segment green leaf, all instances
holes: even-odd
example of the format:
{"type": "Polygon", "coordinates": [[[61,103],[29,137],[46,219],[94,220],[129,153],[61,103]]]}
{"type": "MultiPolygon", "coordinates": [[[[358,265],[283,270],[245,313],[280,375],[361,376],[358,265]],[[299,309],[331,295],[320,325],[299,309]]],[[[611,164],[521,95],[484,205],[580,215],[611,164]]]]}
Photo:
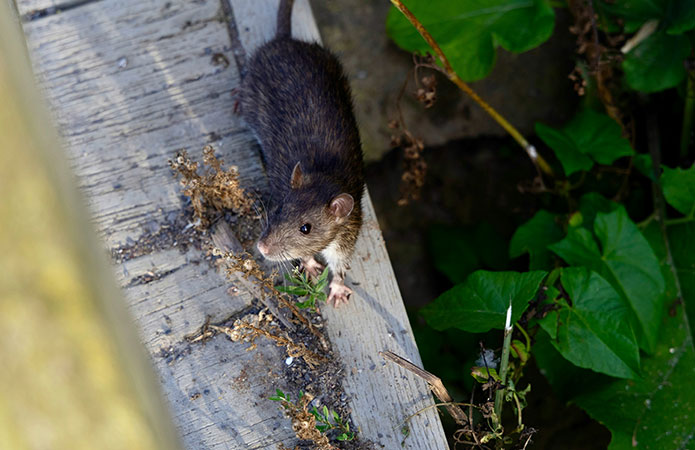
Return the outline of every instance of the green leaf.
{"type": "MultiPolygon", "coordinates": [[[[634,381],[616,381],[584,393],[576,398],[575,402],[611,430],[613,437],[609,450],[638,449],[670,450],[691,448],[695,447],[695,392],[691,387],[695,366],[695,348],[692,341],[692,333],[681,302],[671,301],[677,297],[676,284],[668,262],[666,246],[658,223],[651,223],[645,230],[645,235],[660,260],[664,274],[670,273],[668,301],[665,306],[670,314],[664,314],[661,326],[662,332],[655,353],[642,359],[642,378],[634,381]]],[[[684,288],[689,280],[692,286],[695,276],[695,222],[669,227],[667,234],[685,305],[695,304],[695,290],[684,288]]]]}
{"type": "Polygon", "coordinates": [[[520,359],[522,363],[526,363],[529,358],[529,353],[526,348],[526,345],[522,342],[518,340],[514,339],[511,343],[510,350],[513,357],[520,359]]]}
{"type": "Polygon", "coordinates": [[[484,332],[493,328],[504,329],[506,314],[510,301],[512,305],[512,322],[516,322],[527,308],[529,302],[534,298],[542,280],[547,274],[543,271],[536,271],[525,273],[476,271],[467,278],[465,282],[447,291],[430,304],[420,310],[430,326],[438,330],[454,327],[471,332],[484,332]]]}
{"type": "Polygon", "coordinates": [[[669,301],[677,298],[679,285],[686,307],[686,311],[688,315],[690,324],[695,324],[695,221],[669,226],[667,232],[668,239],[671,244],[671,254],[675,270],[675,276],[668,261],[666,248],[660,225],[654,220],[642,231],[649,242],[661,264],[662,274],[666,282],[665,300],[669,301]]]}
{"type": "Polygon", "coordinates": [[[548,333],[541,328],[535,336],[535,342],[532,348],[532,353],[540,371],[546,378],[551,385],[555,394],[565,403],[572,398],[586,392],[592,392],[598,387],[614,379],[593,371],[577,367],[562,356],[552,344],[552,340],[548,333]]]}
{"type": "Polygon", "coordinates": [[[330,270],[326,267],[318,278],[316,284],[317,288],[321,288],[324,287],[327,282],[328,275],[330,270]]]}
{"type": "Polygon", "coordinates": [[[563,230],[557,222],[557,216],[544,210],[540,210],[527,222],[522,225],[517,229],[512,237],[509,248],[509,253],[512,258],[520,256],[524,253],[530,253],[530,270],[543,269],[551,269],[553,266],[551,253],[547,248],[548,245],[556,242],[562,239],[563,235],[563,230]]]}
{"type": "Polygon", "coordinates": [[[471,368],[471,376],[479,383],[483,384],[487,382],[491,378],[496,381],[501,382],[501,379],[498,374],[496,368],[475,366],[471,368]]]}
{"type": "MultiPolygon", "coordinates": [[[[410,0],[403,2],[433,36],[451,63],[453,68],[460,77],[467,81],[479,80],[487,75],[493,67],[498,45],[509,51],[517,53],[526,51],[538,46],[551,36],[554,25],[554,13],[547,0],[498,0],[476,1],[426,0],[410,0]]],[[[396,9],[392,7],[387,18],[386,25],[387,33],[399,47],[410,52],[433,53],[429,46],[405,17],[396,9]]]]}
{"type": "Polygon", "coordinates": [[[661,274],[658,261],[652,249],[637,227],[629,218],[622,207],[610,213],[597,213],[594,225],[594,230],[601,245],[601,251],[589,230],[581,228],[570,229],[567,236],[564,240],[550,246],[552,250],[571,265],[585,266],[597,272],[612,284],[613,288],[630,304],[635,316],[635,329],[640,347],[649,352],[653,351],[656,345],[662,311],[661,305],[664,288],[664,280],[661,274]]]}
{"type": "Polygon", "coordinates": [[[690,320],[691,328],[695,323],[695,222],[690,222],[668,227],[668,238],[671,243],[671,250],[673,261],[688,315],[690,320]]]}
{"type": "Polygon", "coordinates": [[[655,92],[676,86],[684,80],[686,73],[684,62],[688,57],[691,51],[691,46],[688,38],[683,35],[670,35],[663,31],[657,31],[639,44],[626,55],[622,65],[627,83],[633,89],[644,92],[655,92]]]}
{"type": "Polygon", "coordinates": [[[295,306],[300,309],[314,308],[315,306],[315,299],[311,298],[302,302],[297,302],[296,301],[295,306]]]}
{"type": "Polygon", "coordinates": [[[695,28],[695,8],[693,5],[691,0],[672,0],[668,2],[667,23],[667,33],[672,34],[680,34],[695,28]]]}
{"type": "Polygon", "coordinates": [[[593,167],[594,163],[591,158],[584,154],[570,136],[568,136],[562,131],[538,122],[535,125],[536,134],[553,150],[561,163],[564,171],[567,176],[578,171],[588,171],[593,167]]]}
{"type": "Polygon", "coordinates": [[[628,0],[606,1],[599,1],[597,7],[603,12],[617,17],[625,21],[625,31],[629,33],[635,32],[646,20],[657,19],[664,24],[669,34],[679,34],[695,27],[695,11],[691,0],[628,0]]]}
{"type": "Polygon", "coordinates": [[[663,192],[667,202],[685,216],[695,213],[695,165],[686,170],[681,168],[671,169],[662,165],[663,172],[661,177],[663,192]]]}
{"type": "Polygon", "coordinates": [[[609,450],[631,450],[637,448],[647,450],[671,450],[695,448],[695,390],[691,389],[695,370],[695,352],[682,307],[676,304],[675,317],[666,315],[660,324],[663,330],[654,354],[642,359],[642,378],[635,380],[619,380],[588,392],[573,401],[584,409],[594,418],[609,428],[613,434],[609,450]]]}
{"type": "Polygon", "coordinates": [[[579,210],[582,217],[582,221],[581,225],[592,231],[597,213],[609,213],[623,207],[617,203],[607,199],[601,195],[595,192],[591,192],[582,196],[579,203],[579,210]]]}
{"type": "Polygon", "coordinates": [[[308,294],[308,290],[300,286],[292,285],[288,285],[290,286],[277,286],[275,287],[278,291],[286,293],[300,297],[306,296],[308,294]]]}
{"type": "Polygon", "coordinates": [[[585,268],[565,268],[561,276],[561,282],[572,302],[571,306],[564,301],[560,303],[560,309],[551,311],[539,324],[553,337],[552,344],[565,358],[577,366],[620,378],[635,378],[639,370],[639,352],[634,333],[629,322],[630,312],[625,302],[609,283],[598,274],[585,268]]]}
{"type": "Polygon", "coordinates": [[[627,140],[622,137],[622,131],[619,125],[606,114],[596,112],[590,109],[585,109],[578,114],[559,131],[541,123],[536,123],[536,133],[553,150],[560,161],[567,176],[581,170],[589,170],[593,165],[594,161],[600,164],[609,165],[622,156],[633,155],[634,151],[627,140]]]}
{"type": "Polygon", "coordinates": [[[636,154],[633,159],[633,163],[636,169],[641,173],[652,181],[657,181],[654,172],[653,165],[651,156],[648,154],[636,154]]]}

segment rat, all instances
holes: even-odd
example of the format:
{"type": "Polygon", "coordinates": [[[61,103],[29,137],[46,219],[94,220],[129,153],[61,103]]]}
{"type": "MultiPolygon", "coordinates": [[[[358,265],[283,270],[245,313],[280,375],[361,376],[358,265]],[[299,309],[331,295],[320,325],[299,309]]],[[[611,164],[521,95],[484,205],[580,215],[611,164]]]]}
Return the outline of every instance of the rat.
{"type": "Polygon", "coordinates": [[[353,109],[349,84],[337,57],[317,43],[302,42],[291,38],[291,15],[293,0],[281,0],[278,11],[276,37],[255,51],[247,63],[239,94],[241,113],[260,143],[262,155],[269,181],[271,197],[267,223],[257,243],[258,250],[267,259],[273,261],[300,260],[304,271],[315,279],[325,268],[315,257],[321,254],[332,274],[327,302],[337,307],[349,301],[352,290],[345,285],[345,276],[362,223],[362,197],[364,189],[363,159],[361,143],[353,109]]]}

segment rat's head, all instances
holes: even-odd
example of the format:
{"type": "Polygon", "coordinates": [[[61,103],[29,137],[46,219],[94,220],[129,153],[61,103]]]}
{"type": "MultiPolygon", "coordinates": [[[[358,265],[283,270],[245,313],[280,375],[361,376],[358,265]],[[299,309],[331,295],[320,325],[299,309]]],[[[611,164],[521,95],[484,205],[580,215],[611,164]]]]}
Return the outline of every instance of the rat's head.
{"type": "Polygon", "coordinates": [[[303,174],[300,164],[296,163],[289,181],[290,188],[282,201],[274,206],[270,213],[267,226],[257,244],[258,249],[267,260],[277,261],[295,259],[308,259],[326,248],[335,238],[339,231],[343,228],[354,208],[354,199],[350,194],[338,192],[328,183],[314,177],[303,174]]]}

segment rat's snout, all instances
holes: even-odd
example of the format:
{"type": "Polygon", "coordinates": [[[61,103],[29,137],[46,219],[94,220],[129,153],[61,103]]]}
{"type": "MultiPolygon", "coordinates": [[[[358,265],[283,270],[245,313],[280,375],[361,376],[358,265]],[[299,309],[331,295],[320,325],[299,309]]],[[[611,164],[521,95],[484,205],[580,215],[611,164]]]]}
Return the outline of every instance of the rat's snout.
{"type": "Polygon", "coordinates": [[[259,240],[257,244],[257,247],[260,252],[263,256],[267,256],[270,250],[270,248],[263,240],[259,240]]]}

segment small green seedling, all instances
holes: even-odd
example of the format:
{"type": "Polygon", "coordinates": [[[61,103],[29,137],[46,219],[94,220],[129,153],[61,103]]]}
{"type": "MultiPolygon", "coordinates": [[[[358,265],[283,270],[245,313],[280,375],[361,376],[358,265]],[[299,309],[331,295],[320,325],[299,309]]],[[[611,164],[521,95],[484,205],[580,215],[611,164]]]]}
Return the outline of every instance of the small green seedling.
{"type": "Polygon", "coordinates": [[[316,419],[317,423],[316,427],[319,431],[324,432],[334,429],[342,432],[335,438],[340,441],[352,441],[355,437],[355,433],[350,430],[349,423],[344,422],[335,410],[329,410],[325,404],[320,412],[315,406],[314,406],[310,412],[316,419]]]}
{"type": "Polygon", "coordinates": [[[299,297],[307,297],[306,300],[297,302],[296,306],[301,309],[310,309],[312,312],[316,310],[316,300],[325,302],[328,295],[324,292],[328,282],[328,269],[325,268],[314,284],[305,272],[301,272],[296,267],[291,274],[285,274],[285,278],[290,284],[286,286],[275,286],[278,291],[299,297]]]}
{"type": "MultiPolygon", "coordinates": [[[[280,402],[283,402],[283,407],[286,401],[289,405],[293,404],[290,399],[282,390],[278,389],[276,389],[276,395],[274,396],[269,397],[269,400],[280,402]]],[[[303,396],[303,392],[300,391],[299,400],[303,396]]]]}
{"type": "MultiPolygon", "coordinates": [[[[329,410],[325,404],[320,412],[315,406],[309,412],[316,418],[316,429],[320,432],[325,434],[327,431],[336,430],[341,433],[335,438],[339,441],[352,441],[355,437],[355,432],[350,430],[350,425],[340,418],[338,413],[333,410],[329,410]]],[[[289,396],[279,389],[276,389],[276,395],[269,397],[269,400],[281,402],[282,407],[288,410],[298,409],[297,405],[301,403],[304,393],[300,391],[297,403],[292,402],[289,396]]],[[[298,407],[302,410],[302,405],[298,407]]]]}

